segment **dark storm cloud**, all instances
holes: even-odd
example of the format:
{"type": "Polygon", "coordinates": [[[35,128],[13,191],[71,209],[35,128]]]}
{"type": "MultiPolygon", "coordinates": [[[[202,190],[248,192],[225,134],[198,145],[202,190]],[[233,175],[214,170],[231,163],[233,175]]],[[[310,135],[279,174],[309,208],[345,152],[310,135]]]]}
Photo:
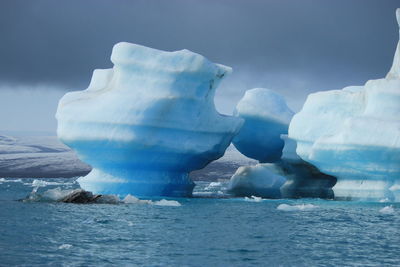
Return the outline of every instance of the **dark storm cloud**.
{"type": "Polygon", "coordinates": [[[11,83],[53,83],[73,87],[85,86],[88,82],[93,69],[112,67],[109,58],[112,46],[118,41],[127,41],[165,50],[175,50],[186,48],[204,55],[216,62],[232,66],[236,74],[246,70],[268,77],[271,73],[304,75],[310,79],[316,78],[327,81],[346,80],[360,83],[370,78],[382,77],[389,69],[398,35],[394,9],[400,5],[398,0],[335,0],[291,0],[257,1],[246,0],[224,1],[160,1],[145,0],[141,1],[91,1],[73,0],[65,1],[43,0],[32,1],[2,0],[0,4],[0,82],[11,83]]]}

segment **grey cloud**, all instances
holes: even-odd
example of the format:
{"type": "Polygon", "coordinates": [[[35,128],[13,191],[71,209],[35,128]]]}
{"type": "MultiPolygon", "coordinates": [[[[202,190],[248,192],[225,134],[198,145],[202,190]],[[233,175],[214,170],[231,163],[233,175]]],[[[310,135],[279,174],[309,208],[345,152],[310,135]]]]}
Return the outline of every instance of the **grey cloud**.
{"type": "Polygon", "coordinates": [[[232,66],[238,71],[244,66],[268,72],[285,71],[289,74],[294,71],[318,74],[329,78],[339,73],[344,75],[343,79],[362,79],[366,77],[380,77],[387,71],[397,39],[397,27],[394,14],[398,1],[364,0],[319,0],[308,0],[258,1],[250,0],[222,1],[196,1],[186,0],[156,1],[152,0],[128,1],[71,0],[67,1],[39,0],[35,1],[1,0],[0,5],[0,81],[31,83],[43,82],[64,84],[68,86],[80,86],[87,83],[93,69],[110,67],[109,57],[113,44],[120,41],[128,41],[166,50],[175,50],[186,48],[204,55],[217,62],[232,66]]]}
{"type": "Polygon", "coordinates": [[[84,0],[31,0],[1,0],[0,5],[0,93],[2,114],[13,114],[14,122],[9,121],[9,116],[0,117],[0,128],[21,130],[40,129],[50,130],[55,129],[54,113],[59,97],[67,90],[82,90],[88,85],[93,69],[112,67],[109,59],[112,47],[116,42],[127,41],[169,51],[185,48],[204,55],[213,61],[233,67],[234,71],[218,89],[215,102],[220,111],[229,114],[246,89],[257,87],[267,87],[283,94],[292,108],[299,111],[308,93],[322,90],[337,89],[350,85],[359,85],[370,79],[384,77],[390,67],[398,37],[398,29],[395,17],[395,9],[400,6],[398,0],[239,0],[232,1],[224,0],[84,0]],[[26,90],[37,90],[34,96],[35,104],[28,101],[26,90]],[[22,99],[16,94],[10,95],[9,90],[22,92],[22,99]],[[32,125],[33,118],[40,120],[32,125]]]}

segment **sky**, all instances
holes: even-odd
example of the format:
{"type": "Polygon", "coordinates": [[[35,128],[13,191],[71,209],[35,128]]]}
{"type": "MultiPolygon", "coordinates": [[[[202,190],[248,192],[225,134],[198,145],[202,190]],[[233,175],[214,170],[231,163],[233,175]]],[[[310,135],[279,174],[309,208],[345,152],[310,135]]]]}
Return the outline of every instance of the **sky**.
{"type": "Polygon", "coordinates": [[[339,89],[349,85],[362,85],[368,80],[384,77],[390,68],[399,34],[394,11],[400,6],[400,0],[231,0],[129,0],[70,0],[66,1],[56,0],[0,0],[0,132],[40,132],[55,133],[56,127],[55,113],[58,101],[66,92],[85,89],[89,83],[93,70],[97,68],[111,68],[110,55],[114,44],[123,41],[135,43],[163,50],[172,51],[185,48],[205,56],[212,61],[232,67],[234,72],[218,87],[215,102],[220,113],[230,114],[246,90],[258,87],[265,87],[276,91],[285,97],[290,107],[295,111],[300,110],[308,94],[317,91],[339,89]]]}

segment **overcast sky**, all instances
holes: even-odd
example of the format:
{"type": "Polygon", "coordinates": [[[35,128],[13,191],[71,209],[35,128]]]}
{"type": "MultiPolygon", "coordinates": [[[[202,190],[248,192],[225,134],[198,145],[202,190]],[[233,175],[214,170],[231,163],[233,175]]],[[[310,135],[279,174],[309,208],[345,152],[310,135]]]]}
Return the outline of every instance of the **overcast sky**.
{"type": "Polygon", "coordinates": [[[17,0],[0,0],[0,130],[19,131],[56,131],[54,115],[58,99],[67,91],[85,89],[89,83],[93,69],[113,67],[109,59],[113,45],[123,40],[159,49],[171,51],[185,48],[203,55],[212,61],[233,67],[234,73],[225,80],[217,90],[216,103],[218,110],[229,114],[246,89],[265,87],[275,90],[285,96],[291,108],[298,112],[309,93],[322,90],[339,89],[348,85],[360,85],[371,79],[384,77],[391,65],[399,32],[395,17],[395,9],[400,6],[400,0],[275,0],[271,1],[235,0],[158,0],[129,1],[71,0],[66,1],[48,0],[23,1],[17,0]]]}

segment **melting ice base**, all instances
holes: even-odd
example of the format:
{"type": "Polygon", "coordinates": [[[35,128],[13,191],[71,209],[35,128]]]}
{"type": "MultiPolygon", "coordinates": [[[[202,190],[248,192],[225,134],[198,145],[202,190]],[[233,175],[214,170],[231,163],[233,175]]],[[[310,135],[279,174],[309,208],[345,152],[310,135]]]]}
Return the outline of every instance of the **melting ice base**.
{"type": "MultiPolygon", "coordinates": [[[[263,266],[267,262],[273,266],[332,266],[372,265],[398,266],[400,246],[398,231],[400,223],[400,203],[379,203],[330,201],[314,199],[284,200],[247,200],[243,198],[226,198],[226,182],[202,182],[194,188],[194,196],[220,196],[220,198],[213,197],[168,199],[177,201],[182,205],[178,207],[153,205],[145,203],[123,204],[100,204],[86,205],[49,202],[35,202],[25,203],[15,200],[25,197],[32,191],[34,179],[5,179],[0,182],[1,264],[8,266],[23,265],[27,262],[32,266],[54,265],[81,266],[93,265],[188,266],[223,266],[227,264],[235,266],[263,266]],[[386,213],[379,210],[392,205],[393,212],[386,213]],[[292,211],[277,209],[282,204],[287,204],[292,211]],[[314,204],[318,208],[300,209],[314,204]]],[[[35,185],[41,184],[38,194],[58,187],[62,190],[71,190],[79,185],[70,179],[37,179],[35,185]]]]}

